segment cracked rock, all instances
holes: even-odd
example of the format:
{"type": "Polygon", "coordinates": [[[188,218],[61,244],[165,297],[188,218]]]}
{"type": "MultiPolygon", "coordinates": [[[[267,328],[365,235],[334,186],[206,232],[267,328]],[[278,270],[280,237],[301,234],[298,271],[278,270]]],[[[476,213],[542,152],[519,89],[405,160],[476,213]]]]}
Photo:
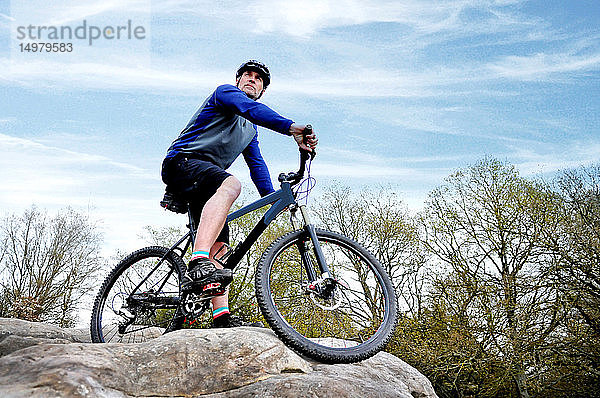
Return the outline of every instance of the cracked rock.
{"type": "Polygon", "coordinates": [[[252,328],[180,330],[143,343],[129,344],[114,343],[102,344],[75,342],[72,334],[53,326],[36,323],[18,323],[22,328],[16,328],[13,320],[0,319],[0,346],[4,345],[9,353],[0,358],[0,397],[156,397],[160,396],[185,397],[386,397],[421,398],[436,397],[430,382],[416,370],[394,356],[386,353],[380,353],[368,360],[353,365],[327,365],[303,358],[288,348],[268,329],[252,328]],[[11,345],[16,337],[38,339],[36,344],[25,347],[11,345]],[[11,323],[12,333],[4,323],[11,323]]]}

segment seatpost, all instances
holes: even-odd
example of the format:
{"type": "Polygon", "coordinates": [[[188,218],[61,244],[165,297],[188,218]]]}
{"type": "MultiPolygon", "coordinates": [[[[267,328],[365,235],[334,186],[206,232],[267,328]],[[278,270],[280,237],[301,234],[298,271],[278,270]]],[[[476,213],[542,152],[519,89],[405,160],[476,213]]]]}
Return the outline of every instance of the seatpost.
{"type": "Polygon", "coordinates": [[[188,202],[188,218],[189,222],[188,227],[190,231],[191,242],[193,247],[195,243],[196,233],[196,228],[193,217],[192,211],[190,206],[188,202]]]}

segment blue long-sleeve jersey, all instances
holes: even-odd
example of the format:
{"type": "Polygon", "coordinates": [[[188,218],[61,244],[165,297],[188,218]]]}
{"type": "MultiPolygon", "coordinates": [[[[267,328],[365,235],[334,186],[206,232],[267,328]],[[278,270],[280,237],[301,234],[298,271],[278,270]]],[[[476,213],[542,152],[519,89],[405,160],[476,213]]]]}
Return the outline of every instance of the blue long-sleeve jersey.
{"type": "Polygon", "coordinates": [[[242,152],[245,160],[249,167],[251,177],[259,192],[263,196],[273,191],[269,171],[259,150],[256,124],[289,136],[289,129],[293,121],[282,116],[265,105],[249,98],[243,91],[232,85],[226,84],[218,87],[204,102],[191,119],[179,136],[168,149],[167,158],[180,154],[209,161],[224,169],[229,167],[242,152]]]}

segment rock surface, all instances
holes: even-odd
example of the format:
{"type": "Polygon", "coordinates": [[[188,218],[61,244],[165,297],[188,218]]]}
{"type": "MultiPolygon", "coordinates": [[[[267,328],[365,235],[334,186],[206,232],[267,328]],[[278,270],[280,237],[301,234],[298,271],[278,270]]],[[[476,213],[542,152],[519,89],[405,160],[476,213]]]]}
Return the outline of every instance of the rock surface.
{"type": "Polygon", "coordinates": [[[90,342],[89,332],[85,332],[79,329],[63,329],[51,324],[29,322],[17,319],[12,319],[0,318],[0,357],[29,346],[45,343],[59,343],[90,342]]]}
{"type": "Polygon", "coordinates": [[[164,397],[374,397],[428,398],[436,396],[430,382],[416,370],[393,355],[381,353],[361,363],[348,365],[325,365],[304,358],[289,349],[268,329],[250,328],[192,330],[177,331],[143,343],[131,344],[100,344],[84,343],[88,338],[81,330],[61,329],[51,325],[0,318],[0,397],[164,397]]]}

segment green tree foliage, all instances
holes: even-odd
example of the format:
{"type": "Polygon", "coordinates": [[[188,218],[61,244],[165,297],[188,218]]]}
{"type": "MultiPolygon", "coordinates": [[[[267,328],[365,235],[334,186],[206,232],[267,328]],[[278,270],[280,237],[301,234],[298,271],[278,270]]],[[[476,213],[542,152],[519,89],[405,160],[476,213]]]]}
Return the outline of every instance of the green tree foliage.
{"type": "Polygon", "coordinates": [[[544,380],[546,384],[552,383],[552,391],[569,391],[572,396],[600,396],[600,351],[600,164],[562,172],[555,181],[556,201],[559,230],[555,233],[547,233],[545,238],[550,250],[556,254],[560,260],[554,269],[556,285],[569,310],[561,325],[561,339],[547,349],[548,355],[548,367],[554,370],[550,380],[544,380]],[[589,386],[597,386],[592,391],[589,386]]]}
{"type": "MultiPolygon", "coordinates": [[[[292,229],[290,221],[283,215],[272,222],[256,243],[252,246],[244,258],[236,268],[234,276],[234,281],[231,285],[230,290],[230,309],[236,313],[251,321],[261,320],[262,316],[256,302],[254,282],[255,278],[255,271],[262,254],[274,240],[292,229]]],[[[230,234],[231,246],[234,247],[245,239],[251,231],[258,223],[268,208],[263,209],[248,214],[230,223],[230,234]]]]}
{"type": "MultiPolygon", "coordinates": [[[[386,350],[407,361],[430,378],[439,397],[600,397],[600,255],[600,166],[565,171],[551,184],[521,177],[514,166],[488,158],[449,176],[441,186],[431,192],[424,210],[417,216],[411,215],[392,189],[364,190],[358,194],[343,186],[333,185],[310,206],[315,223],[350,237],[369,249],[384,265],[392,278],[400,298],[401,314],[398,328],[386,350]]],[[[232,308],[253,320],[259,317],[254,301],[253,272],[262,253],[272,241],[291,228],[284,215],[271,227],[238,268],[231,294],[232,308]]],[[[231,225],[233,246],[247,235],[262,214],[250,214],[231,225]]],[[[279,278],[273,285],[280,295],[293,288],[289,281],[298,279],[297,270],[285,268],[286,262],[283,258],[279,278]]],[[[321,315],[298,306],[289,308],[291,318],[300,321],[321,315]]]]}
{"type": "MultiPolygon", "coordinates": [[[[511,396],[528,397],[543,369],[538,367],[536,355],[556,330],[561,316],[562,304],[552,279],[547,276],[548,266],[554,259],[543,246],[541,239],[544,232],[555,227],[551,216],[554,210],[550,196],[544,188],[519,176],[515,168],[493,159],[486,159],[471,167],[451,175],[443,186],[431,192],[423,217],[424,240],[428,248],[439,260],[446,272],[440,273],[432,293],[435,300],[442,302],[459,327],[470,331],[486,356],[502,358],[501,368],[495,371],[499,389],[510,383],[514,386],[511,396]]],[[[489,386],[491,394],[495,387],[489,386]]]]}
{"type": "Polygon", "coordinates": [[[94,224],[84,215],[69,209],[64,210],[52,217],[32,206],[21,215],[11,215],[4,218],[0,226],[0,316],[55,323],[62,327],[73,326],[78,305],[84,295],[91,287],[94,280],[93,275],[101,263],[98,254],[101,238],[94,224]]]}

